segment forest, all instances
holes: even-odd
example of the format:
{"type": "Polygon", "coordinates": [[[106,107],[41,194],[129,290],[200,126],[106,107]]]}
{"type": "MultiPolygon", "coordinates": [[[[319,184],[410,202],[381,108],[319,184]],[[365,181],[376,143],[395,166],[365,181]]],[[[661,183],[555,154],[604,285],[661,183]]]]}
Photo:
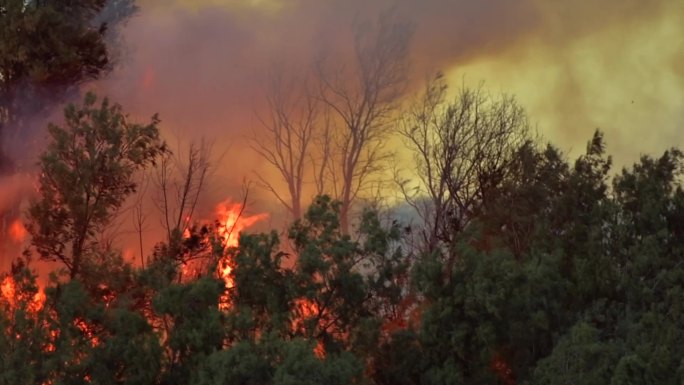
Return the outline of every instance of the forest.
{"type": "Polygon", "coordinates": [[[160,115],[144,119],[129,115],[119,103],[89,90],[88,83],[106,75],[119,60],[120,34],[138,7],[132,0],[0,0],[0,190],[10,190],[20,168],[8,146],[33,123],[28,117],[58,108],[63,114],[40,131],[46,142],[34,159],[31,196],[25,208],[0,191],[1,253],[13,248],[11,269],[0,273],[0,384],[255,384],[375,384],[379,385],[440,384],[684,384],[684,226],[683,153],[673,146],[620,168],[614,166],[603,131],[597,129],[580,155],[572,158],[557,145],[537,134],[523,106],[512,95],[493,95],[483,87],[452,87],[439,72],[418,86],[407,80],[412,27],[388,13],[355,34],[353,71],[333,60],[319,61],[305,77],[271,74],[266,114],[249,146],[273,171],[259,174],[254,186],[246,184],[241,202],[221,205],[213,219],[195,215],[210,181],[210,169],[222,167],[201,144],[190,145],[184,158],[166,142],[160,115]],[[260,231],[247,231],[266,214],[249,215],[249,193],[258,187],[282,208],[288,225],[260,231]],[[160,235],[151,250],[143,250],[141,190],[157,188],[160,235]],[[133,259],[106,234],[118,225],[122,214],[138,218],[139,256],[133,259]],[[395,140],[411,160],[414,176],[393,169],[395,140]],[[398,203],[381,196],[391,190],[400,197],[398,203]],[[396,216],[397,206],[412,214],[396,216]],[[50,277],[40,277],[47,265],[50,277]],[[415,98],[403,99],[413,89],[415,98]]]}

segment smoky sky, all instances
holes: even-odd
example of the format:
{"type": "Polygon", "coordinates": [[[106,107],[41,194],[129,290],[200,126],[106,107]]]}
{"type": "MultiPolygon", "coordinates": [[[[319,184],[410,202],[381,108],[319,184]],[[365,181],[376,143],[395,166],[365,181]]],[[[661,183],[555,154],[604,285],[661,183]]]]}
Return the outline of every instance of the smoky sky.
{"type": "MultiPolygon", "coordinates": [[[[297,77],[311,70],[311,63],[322,53],[343,64],[352,60],[350,47],[355,24],[373,21],[390,10],[399,19],[412,24],[415,31],[410,48],[411,82],[406,96],[418,91],[424,79],[436,71],[444,71],[453,86],[483,82],[490,92],[515,94],[542,135],[573,156],[581,152],[594,129],[604,129],[609,150],[619,167],[636,161],[642,153],[657,154],[672,146],[684,147],[684,28],[684,2],[675,0],[576,0],[138,0],[139,10],[117,34],[116,68],[103,79],[83,86],[119,103],[136,119],[142,121],[159,112],[162,132],[171,147],[181,152],[187,143],[203,139],[213,144],[213,173],[199,217],[209,218],[213,205],[227,198],[240,199],[244,179],[254,179],[255,171],[267,177],[277,177],[248,146],[247,137],[261,128],[257,114],[264,114],[268,71],[276,68],[297,77]]],[[[250,201],[261,207],[275,207],[272,197],[253,187],[250,201]]]]}
{"type": "Polygon", "coordinates": [[[565,150],[581,150],[595,128],[606,130],[609,148],[622,163],[635,160],[641,152],[656,152],[681,142],[684,65],[684,29],[675,16],[684,14],[684,3],[666,0],[644,2],[628,0],[585,1],[503,0],[388,0],[194,1],[142,0],[139,14],[128,23],[123,34],[124,53],[116,70],[97,87],[140,117],[160,112],[164,130],[184,141],[201,136],[211,139],[227,154],[223,167],[235,182],[262,165],[245,144],[244,137],[260,127],[255,115],[262,109],[267,71],[275,66],[294,73],[307,70],[314,57],[324,51],[346,61],[353,24],[359,21],[372,21],[389,8],[416,28],[411,48],[412,78],[416,85],[435,70],[447,71],[456,85],[463,80],[481,82],[495,93],[504,92],[517,95],[541,133],[565,150]]]}

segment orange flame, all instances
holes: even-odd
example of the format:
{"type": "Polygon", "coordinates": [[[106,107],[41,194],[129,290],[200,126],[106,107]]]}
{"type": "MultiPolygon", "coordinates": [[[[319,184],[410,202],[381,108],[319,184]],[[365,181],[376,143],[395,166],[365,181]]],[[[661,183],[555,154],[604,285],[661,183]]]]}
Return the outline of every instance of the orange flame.
{"type": "MultiPolygon", "coordinates": [[[[218,235],[221,237],[223,246],[227,249],[236,248],[239,242],[239,234],[245,229],[252,226],[263,219],[267,218],[268,214],[260,214],[249,216],[244,216],[244,206],[239,203],[233,203],[226,201],[217,206],[216,211],[218,219],[218,235]]],[[[218,266],[219,269],[218,274],[223,279],[227,289],[233,288],[235,284],[231,274],[233,267],[233,262],[229,252],[223,257],[218,266]]],[[[219,308],[225,310],[230,307],[228,294],[221,296],[219,308]]]]}
{"type": "MultiPolygon", "coordinates": [[[[14,308],[17,304],[17,299],[21,299],[17,292],[16,283],[11,275],[5,276],[0,284],[0,295],[10,306],[10,308],[14,308]]],[[[42,309],[46,298],[42,289],[39,289],[30,300],[28,304],[28,310],[31,312],[36,313],[42,309]]]]}
{"type": "MultiPolygon", "coordinates": [[[[309,319],[319,316],[319,308],[316,303],[304,298],[295,300],[294,308],[298,316],[292,323],[292,328],[294,331],[305,328],[304,322],[309,319]]],[[[324,345],[321,341],[317,341],[317,343],[313,350],[315,356],[322,360],[326,354],[324,345]]],[[[319,324],[322,323],[319,319],[319,324]]]]}
{"type": "Polygon", "coordinates": [[[217,212],[219,224],[218,233],[223,239],[223,243],[226,248],[238,247],[239,234],[245,229],[264,219],[269,215],[265,214],[260,214],[249,216],[243,216],[244,206],[239,203],[231,203],[227,201],[217,205],[217,212]]]}
{"type": "Polygon", "coordinates": [[[15,298],[16,286],[14,280],[11,276],[6,276],[2,281],[0,285],[0,293],[5,300],[13,307],[15,302],[15,298]]]}

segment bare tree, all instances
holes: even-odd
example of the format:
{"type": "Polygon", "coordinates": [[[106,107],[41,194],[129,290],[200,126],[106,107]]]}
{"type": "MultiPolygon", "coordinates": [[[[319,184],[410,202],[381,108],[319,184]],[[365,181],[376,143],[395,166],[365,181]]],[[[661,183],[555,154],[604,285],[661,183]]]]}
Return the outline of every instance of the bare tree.
{"type": "Polygon", "coordinates": [[[156,179],[159,196],[157,200],[157,206],[162,215],[162,225],[166,229],[169,242],[176,232],[180,236],[187,228],[196,208],[205,184],[210,166],[211,147],[203,141],[198,145],[193,143],[189,146],[186,159],[182,159],[169,153],[164,156],[161,160],[156,179]]]}
{"type": "Polygon", "coordinates": [[[355,51],[354,63],[347,63],[332,69],[322,60],[318,67],[321,99],[330,112],[335,125],[328,139],[332,156],[327,172],[334,195],[341,201],[341,226],[344,233],[349,233],[349,215],[353,203],[385,166],[383,162],[390,158],[385,145],[392,130],[400,96],[405,90],[409,65],[408,60],[409,43],[413,30],[408,24],[397,21],[392,15],[382,15],[375,25],[361,23],[356,30],[354,47],[355,51]]]}
{"type": "Polygon", "coordinates": [[[145,223],[148,217],[144,210],[144,200],[149,184],[149,179],[145,178],[142,182],[133,209],[133,215],[134,229],[137,233],[138,237],[141,267],[145,269],[143,241],[143,234],[145,230],[145,223]]]}
{"type": "Polygon", "coordinates": [[[282,72],[274,72],[271,78],[270,92],[267,98],[269,110],[269,118],[259,118],[266,132],[254,136],[251,141],[251,147],[277,171],[287,187],[287,194],[283,193],[271,182],[261,174],[256,174],[261,184],[289,211],[293,219],[300,219],[302,212],[302,201],[307,173],[313,173],[319,190],[324,189],[322,179],[318,177],[325,168],[328,161],[325,120],[321,120],[320,103],[309,90],[307,79],[294,79],[285,80],[282,72]],[[323,143],[319,148],[322,152],[319,161],[315,158],[313,146],[323,143]],[[311,163],[313,170],[308,169],[311,163]]]}
{"type": "Polygon", "coordinates": [[[463,229],[469,220],[485,210],[488,197],[506,176],[508,166],[517,150],[530,139],[528,122],[525,112],[512,97],[506,95],[496,98],[485,93],[481,85],[474,89],[463,86],[451,102],[446,101],[447,87],[442,75],[438,74],[436,78],[429,82],[421,99],[414,104],[403,121],[401,132],[408,146],[413,152],[419,184],[411,186],[408,180],[398,180],[406,201],[416,210],[424,225],[421,232],[424,251],[436,251],[442,244],[449,243],[453,235],[463,229]]]}

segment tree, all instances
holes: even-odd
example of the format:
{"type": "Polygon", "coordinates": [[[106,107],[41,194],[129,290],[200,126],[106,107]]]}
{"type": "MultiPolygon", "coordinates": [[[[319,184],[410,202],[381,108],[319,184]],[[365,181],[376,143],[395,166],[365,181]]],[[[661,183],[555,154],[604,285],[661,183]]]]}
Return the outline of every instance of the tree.
{"type": "Polygon", "coordinates": [[[31,243],[43,259],[60,261],[68,271],[70,279],[76,278],[83,272],[84,258],[98,246],[95,237],[112,220],[112,216],[122,205],[127,197],[137,189],[133,179],[134,173],[154,163],[157,158],[166,152],[165,146],[160,139],[157,127],[159,120],[155,115],[147,125],[131,123],[118,104],[111,104],[106,98],[98,105],[94,94],[88,93],[82,106],[69,105],[65,110],[65,127],[50,124],[48,128],[51,141],[40,159],[39,200],[33,202],[28,210],[29,223],[28,228],[32,238],[31,243]]]}
{"type": "Polygon", "coordinates": [[[167,242],[171,243],[174,238],[182,235],[190,226],[190,220],[194,213],[207,179],[210,167],[209,159],[211,155],[211,148],[203,141],[198,145],[193,143],[188,147],[187,159],[183,160],[167,151],[161,158],[160,167],[158,168],[156,181],[158,192],[157,205],[162,215],[162,224],[167,233],[167,242]]]}
{"type": "Polygon", "coordinates": [[[271,86],[268,97],[269,117],[261,120],[265,130],[265,135],[255,135],[252,141],[252,148],[278,172],[287,187],[287,196],[279,192],[275,185],[262,176],[258,175],[260,182],[287,210],[294,221],[301,218],[302,212],[302,203],[306,179],[312,174],[316,180],[319,195],[323,193],[323,174],[330,156],[326,138],[329,133],[327,123],[322,117],[322,107],[310,88],[310,80],[296,78],[286,81],[282,73],[275,73],[272,77],[271,86]],[[319,144],[319,156],[314,155],[316,144],[319,144]],[[308,167],[310,162],[312,167],[308,167]]]}
{"type": "Polygon", "coordinates": [[[318,64],[318,75],[320,86],[320,98],[330,112],[332,125],[329,141],[331,156],[327,173],[332,194],[340,201],[340,226],[343,233],[350,233],[350,209],[360,194],[367,193],[374,182],[372,178],[385,170],[390,153],[385,146],[394,128],[395,114],[399,105],[399,99],[405,90],[409,66],[408,53],[412,29],[410,25],[398,21],[389,13],[380,16],[376,25],[360,24],[356,30],[354,44],[354,62],[330,69],[323,60],[318,64]]]}
{"type": "Polygon", "coordinates": [[[415,209],[424,225],[421,231],[421,249],[429,251],[434,251],[452,242],[454,235],[462,230],[471,219],[476,217],[483,211],[489,195],[504,180],[509,166],[520,147],[528,141],[529,125],[524,111],[512,97],[504,95],[499,98],[491,97],[481,88],[461,88],[453,101],[446,101],[447,84],[439,73],[427,86],[422,98],[412,106],[402,123],[401,133],[412,152],[418,168],[418,186],[411,186],[404,180],[399,181],[406,200],[415,209]]]}
{"type": "Polygon", "coordinates": [[[376,346],[375,342],[380,336],[380,327],[384,321],[393,321],[402,298],[402,282],[400,278],[407,268],[406,260],[397,243],[399,232],[396,224],[387,229],[380,226],[376,213],[368,211],[363,215],[358,242],[341,231],[341,202],[333,201],[326,195],[317,198],[300,221],[296,221],[290,229],[289,234],[297,259],[294,267],[295,319],[300,320],[294,326],[295,334],[318,341],[326,352],[337,352],[351,349],[359,354],[369,354],[376,346]]]}
{"type": "MultiPolygon", "coordinates": [[[[681,187],[681,152],[676,149],[666,151],[659,159],[645,156],[630,169],[624,169],[614,178],[610,198],[599,200],[601,205],[587,204],[599,208],[609,202],[613,207],[612,215],[603,217],[600,226],[602,236],[599,242],[575,236],[584,232],[569,231],[563,236],[574,243],[593,244],[589,249],[570,245],[565,249],[576,254],[573,259],[575,291],[582,302],[581,306],[573,305],[575,315],[579,318],[574,326],[561,337],[550,355],[539,362],[531,379],[532,384],[564,384],[570,382],[624,384],[676,384],[684,378],[681,362],[684,318],[677,304],[681,302],[684,284],[684,271],[681,267],[682,247],[681,236],[684,213],[684,193],[681,187]],[[602,254],[591,250],[598,248],[602,249],[602,254]]],[[[582,230],[582,215],[572,225],[582,230]]],[[[600,148],[594,144],[600,143],[596,136],[589,147],[600,148]]]]}
{"type": "Polygon", "coordinates": [[[2,274],[0,281],[0,384],[23,383],[43,383],[47,378],[47,372],[44,367],[45,349],[49,341],[49,331],[45,326],[48,315],[43,305],[35,275],[30,272],[22,262],[14,263],[10,272],[2,274]]]}
{"type": "Polygon", "coordinates": [[[129,1],[83,0],[65,2],[59,1],[43,1],[3,0],[0,4],[0,140],[7,135],[6,128],[17,124],[16,118],[23,113],[34,113],[43,109],[48,102],[59,100],[59,96],[72,85],[97,77],[111,66],[105,41],[109,18],[116,23],[125,20],[134,10],[129,1]],[[112,14],[116,13],[115,18],[101,17],[100,12],[107,6],[112,14]]]}
{"type": "MultiPolygon", "coordinates": [[[[77,93],[77,86],[86,81],[97,78],[110,69],[113,64],[111,50],[113,43],[109,38],[116,35],[117,29],[136,9],[132,0],[79,0],[69,1],[47,0],[0,0],[0,177],[22,171],[22,165],[16,163],[12,157],[29,148],[24,146],[35,138],[31,132],[37,118],[47,115],[51,108],[60,104],[71,95],[77,93]]],[[[6,233],[5,223],[9,223],[20,216],[18,201],[7,203],[18,208],[0,209],[0,233],[6,233]]]]}

